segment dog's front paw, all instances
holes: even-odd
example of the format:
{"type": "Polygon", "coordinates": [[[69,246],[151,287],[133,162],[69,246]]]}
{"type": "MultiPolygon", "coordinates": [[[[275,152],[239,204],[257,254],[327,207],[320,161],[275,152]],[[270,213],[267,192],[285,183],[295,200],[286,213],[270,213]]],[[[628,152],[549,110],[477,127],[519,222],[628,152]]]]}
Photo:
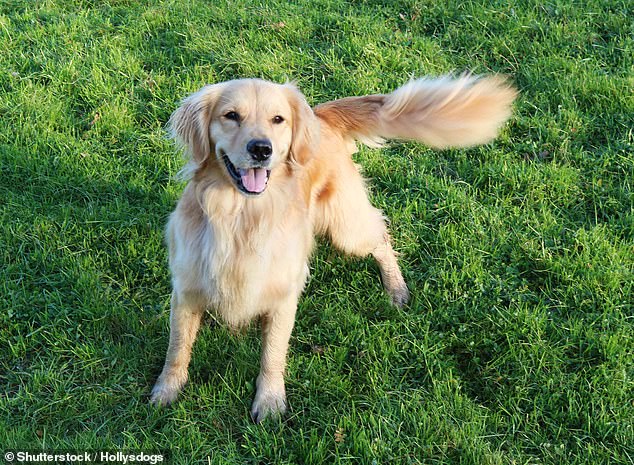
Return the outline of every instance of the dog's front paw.
{"type": "Polygon", "coordinates": [[[285,390],[283,381],[280,388],[280,385],[275,388],[264,386],[258,386],[257,392],[251,408],[251,416],[254,422],[259,423],[269,416],[278,417],[286,412],[287,406],[285,390]]]}
{"type": "Polygon", "coordinates": [[[159,379],[156,383],[152,390],[151,394],[150,403],[154,405],[161,406],[168,405],[175,401],[180,391],[180,386],[177,384],[165,382],[159,379]]]}

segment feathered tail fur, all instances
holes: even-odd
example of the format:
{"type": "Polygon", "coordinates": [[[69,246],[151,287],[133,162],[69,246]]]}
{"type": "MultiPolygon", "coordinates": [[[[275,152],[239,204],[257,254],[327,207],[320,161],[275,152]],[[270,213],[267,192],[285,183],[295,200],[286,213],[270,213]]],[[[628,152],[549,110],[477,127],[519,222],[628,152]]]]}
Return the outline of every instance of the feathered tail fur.
{"type": "Polygon", "coordinates": [[[465,147],[486,143],[493,139],[504,122],[510,117],[512,104],[517,94],[516,90],[502,78],[497,76],[479,78],[466,75],[458,78],[446,77],[434,79],[420,79],[411,81],[390,94],[359,97],[350,97],[325,103],[314,108],[315,114],[333,128],[340,131],[344,136],[351,137],[369,145],[381,145],[385,139],[404,139],[420,141],[433,148],[465,147]]]}

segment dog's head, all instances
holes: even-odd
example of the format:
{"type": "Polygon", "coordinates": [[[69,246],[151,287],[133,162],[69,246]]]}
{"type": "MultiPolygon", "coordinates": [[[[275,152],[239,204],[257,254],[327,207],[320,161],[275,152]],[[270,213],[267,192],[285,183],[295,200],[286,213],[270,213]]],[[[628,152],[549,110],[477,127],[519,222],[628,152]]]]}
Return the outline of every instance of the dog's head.
{"type": "Polygon", "coordinates": [[[207,86],[186,98],[171,117],[169,125],[173,136],[185,146],[195,170],[211,162],[221,169],[224,179],[245,195],[258,195],[264,193],[272,171],[284,164],[301,165],[307,162],[315,148],[318,131],[317,118],[301,93],[291,84],[280,85],[257,79],[243,79],[207,86]]]}

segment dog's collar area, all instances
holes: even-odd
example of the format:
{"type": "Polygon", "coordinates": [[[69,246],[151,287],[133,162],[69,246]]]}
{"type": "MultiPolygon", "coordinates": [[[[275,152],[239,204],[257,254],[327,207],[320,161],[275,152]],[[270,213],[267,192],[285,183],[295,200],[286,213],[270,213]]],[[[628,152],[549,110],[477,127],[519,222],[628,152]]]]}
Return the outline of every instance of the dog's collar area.
{"type": "MultiPolygon", "coordinates": [[[[252,196],[256,196],[260,195],[265,191],[269,178],[270,178],[271,170],[265,170],[265,176],[264,185],[261,190],[257,191],[253,191],[248,189],[243,181],[244,173],[241,173],[249,170],[240,170],[234,166],[229,159],[229,158],[224,151],[221,155],[227,171],[234,182],[239,191],[247,195],[252,196]]],[[[257,169],[263,169],[262,167],[257,169]]]]}

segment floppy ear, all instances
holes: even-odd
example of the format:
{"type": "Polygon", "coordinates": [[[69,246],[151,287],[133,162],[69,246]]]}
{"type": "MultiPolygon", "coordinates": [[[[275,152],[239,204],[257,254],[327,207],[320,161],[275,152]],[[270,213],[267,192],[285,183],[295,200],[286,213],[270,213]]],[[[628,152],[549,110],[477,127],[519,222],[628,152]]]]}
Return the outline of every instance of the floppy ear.
{"type": "Polygon", "coordinates": [[[216,84],[206,86],[183,100],[179,108],[172,114],[168,123],[169,132],[173,139],[184,146],[194,164],[199,165],[203,163],[209,155],[212,148],[209,132],[212,110],[220,94],[222,84],[216,84]]]}
{"type": "Polygon", "coordinates": [[[286,84],[285,86],[288,98],[293,111],[293,118],[292,125],[293,137],[290,149],[289,157],[292,162],[301,165],[305,164],[310,158],[316,149],[319,142],[319,122],[312,109],[301,92],[292,84],[286,84]]]}

